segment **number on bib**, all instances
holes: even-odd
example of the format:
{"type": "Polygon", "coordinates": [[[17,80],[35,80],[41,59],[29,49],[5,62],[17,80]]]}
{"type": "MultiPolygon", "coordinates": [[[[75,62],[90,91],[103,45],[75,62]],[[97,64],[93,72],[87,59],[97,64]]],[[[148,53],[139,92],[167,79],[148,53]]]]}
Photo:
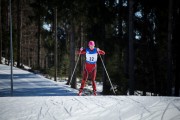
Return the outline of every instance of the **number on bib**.
{"type": "Polygon", "coordinates": [[[94,62],[92,61],[94,61],[94,57],[90,57],[90,61],[94,62]]]}

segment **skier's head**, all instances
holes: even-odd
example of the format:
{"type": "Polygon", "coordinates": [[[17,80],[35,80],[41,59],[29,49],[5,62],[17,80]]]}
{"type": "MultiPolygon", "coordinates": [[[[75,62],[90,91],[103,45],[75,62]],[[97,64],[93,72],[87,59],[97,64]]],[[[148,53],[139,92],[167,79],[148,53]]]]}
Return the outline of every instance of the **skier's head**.
{"type": "Polygon", "coordinates": [[[95,42],[91,40],[92,41],[89,41],[88,45],[90,49],[94,49],[95,43],[95,42]]]}

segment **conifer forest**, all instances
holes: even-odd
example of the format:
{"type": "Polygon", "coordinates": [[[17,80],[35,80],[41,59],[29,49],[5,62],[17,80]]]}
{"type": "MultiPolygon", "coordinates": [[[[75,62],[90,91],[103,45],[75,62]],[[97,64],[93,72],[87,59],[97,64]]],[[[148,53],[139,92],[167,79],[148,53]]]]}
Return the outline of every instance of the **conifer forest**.
{"type": "MultiPolygon", "coordinates": [[[[30,67],[32,72],[38,72],[52,78],[56,81],[66,79],[68,84],[76,64],[77,62],[77,67],[73,77],[71,87],[76,88],[78,79],[81,80],[85,56],[82,55],[78,61],[78,52],[81,47],[87,48],[89,40],[95,41],[95,47],[104,50],[106,54],[102,56],[102,58],[117,95],[126,95],[127,91],[131,95],[140,90],[145,97],[149,93],[155,96],[180,96],[180,53],[177,51],[180,51],[180,37],[179,33],[180,29],[180,0],[0,0],[0,59],[6,59],[6,65],[10,64],[10,56],[13,51],[13,65],[23,69],[25,65],[30,67]],[[9,41],[12,39],[12,51],[10,50],[11,42],[9,41]],[[10,36],[11,31],[13,36],[11,38],[10,36]],[[12,28],[10,27],[12,23],[12,28]]],[[[113,94],[108,78],[100,58],[98,56],[97,67],[97,76],[96,81],[103,82],[103,95],[109,95],[113,94]]]]}

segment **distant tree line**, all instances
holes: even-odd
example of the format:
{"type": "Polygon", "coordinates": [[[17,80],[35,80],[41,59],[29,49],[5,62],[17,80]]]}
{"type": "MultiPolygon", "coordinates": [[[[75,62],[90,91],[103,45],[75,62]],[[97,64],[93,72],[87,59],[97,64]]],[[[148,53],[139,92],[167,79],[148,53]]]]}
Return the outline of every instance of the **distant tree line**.
{"type": "MultiPolygon", "coordinates": [[[[172,96],[180,96],[180,64],[179,66],[180,57],[179,50],[180,46],[178,40],[180,40],[178,32],[180,27],[179,20],[180,0],[71,0],[12,0],[13,32],[14,61],[17,61],[17,67],[22,67],[23,64],[30,66],[35,70],[39,70],[54,77],[57,82],[57,77],[68,77],[67,84],[68,84],[77,59],[77,52],[81,46],[86,47],[89,40],[93,40],[96,42],[96,46],[103,50],[107,53],[103,58],[113,84],[118,95],[126,95],[128,91],[129,95],[134,95],[138,91],[143,91],[143,95],[147,95],[147,91],[153,95],[172,96]]],[[[0,0],[0,58],[4,57],[9,60],[10,53],[9,49],[10,45],[9,24],[9,2],[6,0],[0,0]]],[[[103,81],[103,94],[113,94],[111,87],[107,78],[100,60],[98,60],[98,66],[97,81],[103,81]]],[[[77,77],[81,77],[81,73],[83,66],[84,57],[81,57],[75,74],[72,81],[71,87],[76,88],[77,77]]]]}

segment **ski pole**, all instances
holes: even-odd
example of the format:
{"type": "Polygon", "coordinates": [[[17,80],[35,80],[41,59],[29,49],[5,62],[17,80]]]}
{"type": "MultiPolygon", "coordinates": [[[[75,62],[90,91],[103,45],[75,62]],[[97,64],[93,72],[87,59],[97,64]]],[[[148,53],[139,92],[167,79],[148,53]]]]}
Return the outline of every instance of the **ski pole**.
{"type": "Polygon", "coordinates": [[[70,85],[75,71],[77,66],[77,64],[79,60],[81,54],[81,50],[78,56],[77,62],[76,63],[72,74],[70,80],[69,85],[70,85]]]}
{"type": "Polygon", "coordinates": [[[101,60],[106,73],[109,81],[113,90],[114,94],[116,94],[114,88],[112,84],[108,73],[105,66],[101,56],[99,52],[98,53],[99,55],[101,60]]]}

